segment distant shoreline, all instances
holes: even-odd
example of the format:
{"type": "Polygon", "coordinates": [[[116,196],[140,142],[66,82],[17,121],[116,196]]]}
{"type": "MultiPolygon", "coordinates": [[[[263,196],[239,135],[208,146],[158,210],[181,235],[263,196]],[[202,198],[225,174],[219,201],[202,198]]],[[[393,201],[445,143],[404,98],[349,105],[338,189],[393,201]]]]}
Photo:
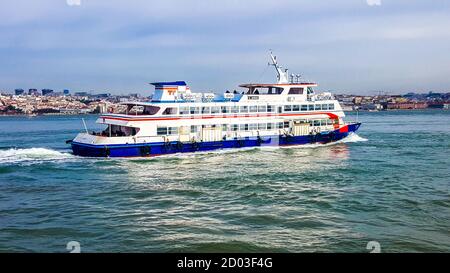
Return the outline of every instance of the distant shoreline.
{"type": "Polygon", "coordinates": [[[52,116],[84,116],[101,115],[99,114],[87,113],[89,114],[38,114],[34,115],[20,114],[0,114],[0,117],[28,117],[33,118],[31,117],[52,116]]]}
{"type": "MultiPolygon", "coordinates": [[[[362,112],[366,113],[375,112],[397,112],[418,111],[449,111],[450,109],[440,108],[426,108],[424,109],[399,109],[377,110],[342,110],[345,112],[355,113],[356,112],[362,112]]],[[[101,113],[99,113],[71,114],[54,113],[50,114],[38,114],[34,115],[20,114],[0,114],[0,117],[27,117],[34,118],[32,117],[51,116],[86,116],[101,115],[101,113]]]]}

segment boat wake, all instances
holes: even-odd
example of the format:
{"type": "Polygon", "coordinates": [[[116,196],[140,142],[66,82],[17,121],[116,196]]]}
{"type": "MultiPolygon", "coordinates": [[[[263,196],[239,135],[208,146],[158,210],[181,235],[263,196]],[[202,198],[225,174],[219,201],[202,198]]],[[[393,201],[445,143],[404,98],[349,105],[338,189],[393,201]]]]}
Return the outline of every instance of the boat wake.
{"type": "Polygon", "coordinates": [[[349,143],[364,142],[369,140],[360,136],[355,133],[350,133],[347,137],[338,141],[328,143],[324,144],[316,143],[297,145],[284,146],[272,145],[264,145],[256,147],[231,148],[225,149],[220,149],[208,151],[204,151],[183,153],[177,153],[173,154],[161,155],[154,157],[120,158],[116,159],[123,160],[129,160],[133,161],[148,160],[162,159],[173,158],[182,159],[208,155],[218,155],[227,154],[242,153],[254,151],[272,151],[282,149],[313,149],[332,146],[344,143],[349,143]]]}
{"type": "Polygon", "coordinates": [[[350,133],[347,137],[337,142],[340,143],[346,143],[363,142],[367,141],[369,140],[360,136],[355,133],[350,133]]]}
{"type": "MultiPolygon", "coordinates": [[[[60,152],[55,150],[44,148],[26,148],[22,149],[18,148],[9,148],[11,149],[0,150],[0,164],[34,163],[53,161],[59,161],[80,158],[70,153],[60,152]]],[[[191,157],[199,155],[244,152],[258,149],[263,150],[267,149],[270,150],[284,148],[282,149],[297,148],[316,148],[334,145],[341,143],[351,143],[368,141],[368,139],[361,137],[355,133],[351,133],[349,136],[339,141],[326,144],[311,144],[282,147],[278,146],[266,146],[219,150],[215,151],[209,151],[192,153],[168,155],[159,157],[191,157]]]]}
{"type": "Polygon", "coordinates": [[[41,161],[47,161],[62,160],[71,158],[75,158],[75,156],[69,153],[65,153],[50,149],[44,148],[26,148],[24,149],[12,148],[5,150],[0,150],[0,164],[6,164],[26,162],[41,161]]]}

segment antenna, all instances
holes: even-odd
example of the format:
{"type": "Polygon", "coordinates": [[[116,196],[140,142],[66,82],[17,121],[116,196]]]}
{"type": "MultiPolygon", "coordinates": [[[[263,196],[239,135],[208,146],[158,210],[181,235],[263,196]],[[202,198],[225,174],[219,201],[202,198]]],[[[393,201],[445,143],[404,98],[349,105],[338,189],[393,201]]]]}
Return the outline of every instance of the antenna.
{"type": "Polygon", "coordinates": [[[277,74],[278,83],[288,83],[288,73],[287,69],[284,71],[283,71],[281,66],[279,65],[278,64],[276,56],[273,55],[272,51],[270,51],[270,55],[272,62],[271,65],[269,62],[269,66],[270,65],[274,66],[277,71],[278,76],[277,74]]]}
{"type": "Polygon", "coordinates": [[[82,118],[82,120],[86,133],[89,134],[88,131],[84,118],[82,118]]]}

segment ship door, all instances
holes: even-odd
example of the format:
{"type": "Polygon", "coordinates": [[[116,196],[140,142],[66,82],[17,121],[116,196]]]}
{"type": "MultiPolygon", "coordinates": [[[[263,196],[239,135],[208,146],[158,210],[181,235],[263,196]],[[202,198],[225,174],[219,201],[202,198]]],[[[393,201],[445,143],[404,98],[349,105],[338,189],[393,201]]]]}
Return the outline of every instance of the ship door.
{"type": "Polygon", "coordinates": [[[221,126],[211,125],[205,125],[203,126],[202,127],[202,141],[207,142],[221,141],[222,139],[222,128],[221,126]]]}
{"type": "Polygon", "coordinates": [[[309,130],[310,124],[304,120],[299,120],[301,121],[294,121],[293,128],[293,132],[294,136],[302,136],[307,135],[309,134],[309,130]]]}
{"type": "Polygon", "coordinates": [[[179,141],[182,142],[189,142],[190,140],[190,127],[188,126],[181,126],[179,129],[179,141]]]}

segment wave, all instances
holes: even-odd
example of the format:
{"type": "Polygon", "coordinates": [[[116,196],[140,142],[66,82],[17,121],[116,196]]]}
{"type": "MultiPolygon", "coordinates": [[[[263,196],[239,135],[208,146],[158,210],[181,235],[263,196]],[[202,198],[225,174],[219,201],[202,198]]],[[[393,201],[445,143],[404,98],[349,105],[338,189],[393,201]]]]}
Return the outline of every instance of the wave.
{"type": "MultiPolygon", "coordinates": [[[[63,160],[77,158],[77,157],[70,153],[60,152],[55,150],[44,148],[26,148],[22,149],[18,148],[11,148],[4,150],[0,150],[0,164],[11,164],[25,162],[38,162],[58,160],[63,160]]],[[[284,147],[280,146],[269,146],[251,147],[231,149],[225,149],[192,153],[168,155],[161,157],[191,157],[199,155],[217,154],[242,152],[246,152],[259,149],[264,150],[269,150],[283,148],[283,149],[296,148],[315,148],[333,145],[341,143],[351,143],[368,141],[368,139],[361,137],[355,133],[351,133],[345,138],[339,141],[325,144],[312,144],[288,146],[284,147]]]]}
{"type": "Polygon", "coordinates": [[[17,163],[29,161],[48,161],[66,159],[71,158],[75,156],[69,153],[65,153],[50,149],[44,148],[26,148],[22,149],[14,148],[4,150],[0,150],[0,164],[5,163],[17,163]]]}
{"type": "Polygon", "coordinates": [[[118,159],[122,159],[134,161],[147,160],[163,159],[174,158],[178,159],[191,158],[206,155],[213,155],[230,154],[247,152],[258,151],[258,150],[265,151],[272,151],[282,149],[312,149],[331,146],[344,143],[349,143],[364,142],[369,140],[362,137],[353,132],[343,139],[333,142],[323,144],[319,143],[315,143],[294,145],[285,146],[271,145],[265,145],[253,147],[232,148],[203,151],[170,154],[164,155],[160,155],[156,157],[140,157],[128,159],[129,158],[116,158],[118,159]]]}
{"type": "Polygon", "coordinates": [[[347,137],[337,142],[346,143],[363,142],[367,141],[369,140],[360,136],[355,133],[350,133],[347,137]]]}

